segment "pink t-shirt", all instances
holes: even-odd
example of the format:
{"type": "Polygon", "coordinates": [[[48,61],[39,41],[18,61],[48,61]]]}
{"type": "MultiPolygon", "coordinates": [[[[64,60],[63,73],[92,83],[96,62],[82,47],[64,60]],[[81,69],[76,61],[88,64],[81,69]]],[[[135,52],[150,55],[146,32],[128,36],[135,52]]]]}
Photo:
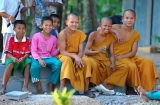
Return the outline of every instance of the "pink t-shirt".
{"type": "Polygon", "coordinates": [[[53,36],[51,34],[49,38],[44,38],[40,32],[39,32],[35,34],[34,35],[32,39],[31,48],[31,52],[32,56],[34,59],[45,58],[54,57],[58,54],[57,47],[57,39],[53,36]]]}

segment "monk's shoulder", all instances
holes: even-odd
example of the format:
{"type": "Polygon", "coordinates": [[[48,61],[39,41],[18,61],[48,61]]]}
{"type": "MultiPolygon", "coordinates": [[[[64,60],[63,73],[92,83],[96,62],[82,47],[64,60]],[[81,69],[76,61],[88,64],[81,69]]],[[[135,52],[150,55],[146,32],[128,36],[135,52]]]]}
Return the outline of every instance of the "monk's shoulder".
{"type": "Polygon", "coordinates": [[[64,29],[59,33],[58,37],[65,37],[67,34],[64,29]]]}
{"type": "Polygon", "coordinates": [[[98,33],[97,31],[94,31],[90,33],[89,38],[94,39],[97,37],[98,33]]]}
{"type": "Polygon", "coordinates": [[[138,31],[136,30],[134,30],[134,34],[138,35],[139,36],[140,35],[138,31]]]}
{"type": "Polygon", "coordinates": [[[116,29],[121,29],[122,25],[118,24],[114,24],[113,26],[112,24],[112,28],[118,30],[116,29]]]}

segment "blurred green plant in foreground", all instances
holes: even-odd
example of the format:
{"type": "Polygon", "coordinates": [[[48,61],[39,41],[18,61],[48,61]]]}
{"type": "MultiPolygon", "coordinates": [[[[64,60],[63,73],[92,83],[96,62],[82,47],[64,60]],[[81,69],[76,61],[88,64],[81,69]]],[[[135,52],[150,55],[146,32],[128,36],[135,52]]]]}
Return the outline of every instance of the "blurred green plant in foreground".
{"type": "Polygon", "coordinates": [[[72,105],[71,101],[70,100],[71,96],[74,94],[75,90],[74,89],[70,90],[67,92],[67,88],[66,87],[61,91],[63,92],[59,92],[56,88],[54,91],[53,93],[52,91],[53,98],[53,102],[54,100],[55,105],[72,105]]]}

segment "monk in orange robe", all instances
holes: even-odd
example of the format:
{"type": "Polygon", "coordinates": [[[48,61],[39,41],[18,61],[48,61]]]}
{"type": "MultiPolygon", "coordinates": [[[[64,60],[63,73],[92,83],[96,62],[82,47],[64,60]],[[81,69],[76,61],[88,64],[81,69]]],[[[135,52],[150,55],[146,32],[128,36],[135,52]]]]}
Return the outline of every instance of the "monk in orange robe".
{"type": "Polygon", "coordinates": [[[123,25],[113,25],[112,28],[118,31],[124,38],[124,43],[120,43],[116,42],[114,45],[114,50],[115,58],[118,62],[118,60],[122,60],[122,62],[128,64],[129,68],[130,66],[129,72],[127,78],[127,84],[132,87],[142,86],[145,90],[150,91],[154,88],[154,86],[156,83],[156,79],[158,78],[158,74],[154,66],[153,62],[149,59],[137,56],[135,56],[137,51],[138,45],[138,41],[140,40],[140,36],[138,32],[132,28],[136,20],[136,14],[134,10],[128,9],[123,14],[123,19],[122,17],[123,23],[123,25]]]}
{"type": "MultiPolygon", "coordinates": [[[[115,62],[114,54],[113,49],[114,49],[113,44],[115,41],[116,40],[114,35],[111,33],[112,21],[110,18],[105,17],[101,19],[101,21],[100,26],[101,30],[95,31],[90,34],[88,40],[85,51],[85,55],[87,55],[82,58],[85,59],[89,59],[89,60],[91,63],[91,69],[86,72],[86,77],[90,77],[90,79],[89,81],[94,84],[97,85],[101,84],[107,77],[111,80],[113,81],[111,83],[110,81],[110,88],[111,86],[112,85],[123,86],[125,85],[128,72],[129,68],[127,64],[124,63],[122,64],[118,61],[115,62]],[[107,53],[106,52],[107,49],[110,49],[110,60],[107,53]]],[[[105,85],[109,85],[109,84],[102,84],[105,85]]]]}
{"type": "Polygon", "coordinates": [[[72,13],[68,15],[66,22],[67,27],[65,29],[61,31],[58,37],[58,43],[60,51],[60,55],[57,56],[57,57],[62,63],[60,79],[60,89],[63,89],[65,85],[65,84],[68,80],[74,88],[75,90],[80,91],[84,91],[84,95],[91,97],[91,98],[95,96],[89,91],[85,90],[85,78],[84,71],[89,71],[87,70],[91,68],[88,66],[91,66],[89,62],[85,60],[82,59],[83,53],[84,55],[83,46],[83,42],[85,41],[86,37],[86,35],[81,31],[77,29],[78,27],[79,22],[79,18],[77,14],[74,14],[72,13]]]}

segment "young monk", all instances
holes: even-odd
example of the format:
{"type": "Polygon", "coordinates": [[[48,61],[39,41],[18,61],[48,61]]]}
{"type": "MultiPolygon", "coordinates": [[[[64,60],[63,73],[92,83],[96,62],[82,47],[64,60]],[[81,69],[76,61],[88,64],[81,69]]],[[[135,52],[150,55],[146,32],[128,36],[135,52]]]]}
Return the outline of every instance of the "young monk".
{"type": "MultiPolygon", "coordinates": [[[[118,61],[115,62],[114,53],[113,48],[114,50],[113,44],[116,40],[114,36],[114,35],[111,34],[112,21],[110,18],[106,17],[102,18],[100,25],[101,30],[95,31],[90,34],[88,40],[85,51],[85,55],[87,55],[82,59],[89,59],[89,60],[91,63],[92,69],[91,67],[90,72],[86,73],[87,77],[90,77],[89,81],[94,84],[97,85],[101,84],[107,77],[111,80],[113,81],[108,84],[113,84],[109,86],[111,87],[113,85],[122,86],[126,85],[125,84],[128,72],[129,69],[127,64],[122,64],[118,61]],[[110,60],[107,53],[106,52],[109,48],[110,50],[110,60]]],[[[103,85],[105,85],[107,87],[105,83],[102,85],[100,85],[103,90],[103,85]]],[[[88,89],[86,86],[86,90],[88,89]]],[[[101,90],[104,92],[106,91],[101,90]]]]}
{"type": "MultiPolygon", "coordinates": [[[[128,73],[127,80],[127,84],[132,87],[135,87],[142,86],[145,90],[150,91],[151,91],[156,83],[156,79],[158,78],[158,75],[156,70],[152,61],[146,58],[135,56],[137,51],[138,45],[138,41],[140,40],[140,36],[138,32],[132,28],[136,20],[136,14],[133,10],[129,9],[123,13],[123,19],[122,17],[123,23],[123,25],[113,25],[112,28],[118,31],[124,38],[125,42],[123,43],[115,42],[114,46],[114,50],[115,58],[117,61],[121,61],[122,63],[126,63],[129,67],[130,68],[128,73]]],[[[107,78],[105,81],[106,83],[110,82],[107,78]]]]}
{"type": "Polygon", "coordinates": [[[84,76],[84,70],[88,71],[88,69],[90,65],[91,64],[87,61],[82,60],[83,52],[83,42],[85,41],[86,37],[86,35],[81,31],[77,29],[78,27],[79,22],[79,18],[77,14],[72,13],[68,15],[66,22],[67,27],[65,29],[61,31],[58,37],[58,42],[60,51],[60,55],[57,56],[57,57],[62,63],[60,79],[60,90],[64,88],[66,82],[69,81],[74,88],[75,89],[78,91],[84,91],[84,95],[86,95],[90,97],[94,97],[94,96],[89,90],[87,91],[84,90],[85,85],[84,76]]]}

